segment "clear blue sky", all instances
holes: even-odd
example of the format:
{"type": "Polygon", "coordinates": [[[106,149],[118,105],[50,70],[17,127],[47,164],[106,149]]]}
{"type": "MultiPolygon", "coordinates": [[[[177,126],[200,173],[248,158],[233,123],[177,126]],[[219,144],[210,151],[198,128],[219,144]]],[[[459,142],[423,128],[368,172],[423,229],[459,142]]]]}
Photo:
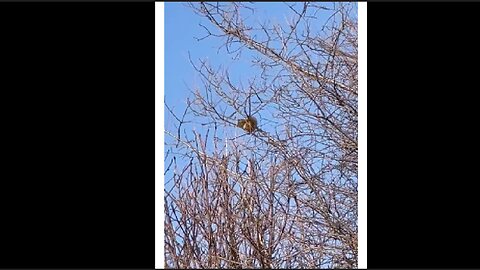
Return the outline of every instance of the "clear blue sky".
{"type": "MultiPolygon", "coordinates": [[[[246,86],[249,78],[259,74],[258,69],[252,68],[253,53],[247,49],[243,50],[241,60],[235,60],[223,50],[217,50],[224,43],[223,39],[211,37],[198,41],[194,38],[206,36],[205,30],[199,25],[200,23],[212,29],[210,22],[194,13],[192,9],[185,3],[179,3],[165,2],[165,9],[165,89],[165,101],[176,114],[181,116],[185,108],[187,99],[190,95],[190,90],[196,86],[202,88],[201,82],[190,63],[189,54],[195,63],[200,59],[206,59],[214,67],[222,66],[228,68],[230,76],[238,82],[243,81],[246,86]]],[[[279,23],[285,25],[287,18],[291,18],[291,11],[285,3],[271,2],[259,2],[254,5],[257,10],[249,22],[263,22],[267,20],[273,23],[279,23]]],[[[165,111],[165,129],[176,133],[173,125],[175,121],[168,111],[165,111]]],[[[328,12],[324,12],[317,21],[319,30],[328,17],[328,12]]],[[[165,176],[165,181],[170,181],[172,170],[165,176]]],[[[334,3],[321,3],[327,7],[332,7],[334,3]]],[[[165,142],[171,142],[171,138],[165,134],[165,142]]],[[[184,165],[181,160],[176,159],[180,166],[184,165]]],[[[168,166],[170,160],[166,160],[164,165],[168,166]]],[[[168,189],[171,183],[164,186],[168,189]]],[[[167,146],[164,151],[169,151],[167,146]]],[[[262,129],[266,130],[262,125],[262,129]]]]}
{"type": "MultiPolygon", "coordinates": [[[[186,106],[186,101],[190,94],[191,89],[196,87],[203,88],[199,77],[194,70],[189,60],[189,53],[194,63],[201,59],[206,59],[214,67],[221,65],[229,70],[230,76],[236,84],[243,81],[243,85],[248,85],[248,80],[259,75],[258,68],[252,66],[253,55],[258,56],[247,49],[243,50],[240,60],[235,60],[223,50],[218,50],[225,40],[215,37],[211,37],[198,41],[194,38],[204,37],[206,33],[204,28],[198,24],[202,24],[213,30],[210,22],[196,14],[186,3],[180,3],[165,2],[165,101],[176,114],[181,116],[186,106]]],[[[284,25],[291,19],[292,13],[287,4],[282,2],[258,2],[253,5],[256,9],[254,15],[249,18],[248,23],[258,26],[258,23],[268,21],[274,24],[278,23],[284,25]]],[[[166,109],[165,111],[165,129],[176,134],[175,120],[166,109]]],[[[329,10],[321,14],[317,14],[318,32],[332,13],[329,10]]],[[[268,128],[268,113],[262,112],[264,118],[260,118],[260,127],[264,130],[271,132],[268,128]]],[[[193,128],[202,134],[206,129],[194,124],[184,126],[186,133],[193,128]]],[[[321,3],[325,7],[332,8],[335,3],[321,3]]],[[[173,142],[169,135],[164,136],[167,143],[173,142]]],[[[225,129],[219,128],[223,130],[237,130],[234,126],[225,129]]],[[[226,133],[222,133],[226,138],[230,137],[226,133]]],[[[164,151],[169,151],[167,146],[164,151]]],[[[170,177],[165,177],[166,182],[170,177]]],[[[166,166],[170,160],[166,160],[166,166]]],[[[233,119],[238,119],[236,115],[233,119]]]]}
{"type": "MultiPolygon", "coordinates": [[[[224,50],[218,51],[218,47],[222,44],[222,39],[211,37],[198,42],[194,37],[203,37],[206,31],[198,24],[210,25],[208,21],[195,14],[192,9],[188,7],[186,3],[179,3],[165,2],[165,102],[177,113],[182,113],[189,95],[189,89],[195,86],[199,86],[200,81],[190,64],[188,57],[189,52],[194,61],[200,59],[208,59],[209,63],[215,66],[222,65],[229,68],[230,73],[234,79],[238,79],[239,81],[246,80],[257,72],[251,66],[252,55],[248,50],[244,50],[242,57],[239,61],[234,61],[226,54],[224,50]]],[[[291,12],[285,3],[277,2],[259,2],[254,5],[257,9],[250,22],[262,22],[266,20],[276,23],[285,23],[286,19],[290,17],[291,12]]],[[[170,115],[166,112],[165,115],[166,130],[174,127],[169,125],[173,122],[170,115]]],[[[331,3],[322,3],[326,6],[331,6],[331,3]]]]}
{"type": "MultiPolygon", "coordinates": [[[[194,39],[206,36],[206,31],[200,24],[204,25],[211,29],[215,29],[208,20],[194,13],[187,3],[177,2],[165,2],[165,102],[177,115],[181,116],[186,106],[187,97],[191,96],[190,91],[194,88],[203,89],[201,81],[191,65],[189,58],[189,53],[194,63],[201,59],[206,59],[214,67],[222,66],[228,69],[231,78],[236,83],[248,84],[248,80],[259,76],[259,71],[257,67],[252,67],[253,56],[259,55],[244,48],[240,60],[235,60],[223,50],[218,49],[224,42],[223,38],[211,37],[199,41],[194,39]]],[[[293,15],[287,4],[283,2],[258,2],[251,5],[256,9],[253,16],[248,17],[247,24],[258,26],[259,23],[280,24],[286,26],[287,20],[291,20],[293,15]]],[[[167,110],[165,110],[165,129],[176,134],[175,120],[167,110]]],[[[319,31],[332,13],[328,11],[323,11],[316,15],[318,25],[315,29],[319,31]]],[[[260,121],[260,127],[264,130],[269,131],[268,122],[268,113],[263,112],[260,121]]],[[[203,134],[205,129],[194,123],[184,127],[187,132],[193,128],[203,134]]],[[[328,8],[332,8],[334,3],[316,3],[328,8]]],[[[167,143],[171,142],[170,136],[164,135],[167,143]]],[[[300,9],[304,2],[298,2],[296,8],[300,9]]],[[[296,3],[288,2],[289,6],[296,3]]],[[[238,115],[233,118],[238,119],[238,115]]]]}

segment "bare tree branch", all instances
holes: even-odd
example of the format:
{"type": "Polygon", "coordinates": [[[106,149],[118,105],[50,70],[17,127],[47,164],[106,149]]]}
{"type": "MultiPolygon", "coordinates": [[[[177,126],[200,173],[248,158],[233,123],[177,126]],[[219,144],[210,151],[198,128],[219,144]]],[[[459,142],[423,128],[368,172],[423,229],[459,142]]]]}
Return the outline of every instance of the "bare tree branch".
{"type": "Polygon", "coordinates": [[[206,31],[198,40],[213,38],[223,41],[217,52],[233,55],[235,60],[248,56],[258,74],[245,81],[234,80],[227,68],[214,67],[205,60],[189,60],[201,79],[201,85],[192,90],[192,99],[183,113],[176,115],[169,105],[167,109],[177,123],[176,130],[166,130],[167,141],[165,203],[165,235],[166,267],[174,268],[357,268],[357,231],[358,77],[356,4],[332,3],[333,8],[317,3],[284,3],[290,13],[286,24],[252,21],[256,11],[254,3],[214,3],[200,2],[188,4],[191,9],[210,23],[200,25],[206,31]],[[251,118],[255,118],[255,128],[247,128],[243,125],[251,118]]]}

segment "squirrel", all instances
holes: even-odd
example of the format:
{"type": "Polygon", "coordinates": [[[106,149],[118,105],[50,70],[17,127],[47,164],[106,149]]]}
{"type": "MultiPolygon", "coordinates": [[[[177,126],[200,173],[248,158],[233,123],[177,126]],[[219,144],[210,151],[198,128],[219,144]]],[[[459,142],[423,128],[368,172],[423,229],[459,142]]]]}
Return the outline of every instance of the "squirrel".
{"type": "Polygon", "coordinates": [[[249,133],[251,133],[258,129],[257,124],[257,120],[256,118],[252,116],[249,116],[245,119],[238,120],[237,126],[243,129],[249,133]]]}

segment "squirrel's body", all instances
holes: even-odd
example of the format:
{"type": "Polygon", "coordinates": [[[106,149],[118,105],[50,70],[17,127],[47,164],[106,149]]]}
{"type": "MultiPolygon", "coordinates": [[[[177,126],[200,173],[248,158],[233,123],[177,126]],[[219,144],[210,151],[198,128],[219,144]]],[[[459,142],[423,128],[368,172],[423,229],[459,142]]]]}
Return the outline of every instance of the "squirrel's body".
{"type": "Polygon", "coordinates": [[[245,119],[238,120],[237,126],[243,129],[249,133],[250,133],[256,130],[257,128],[257,122],[256,118],[252,116],[249,116],[245,119]]]}

